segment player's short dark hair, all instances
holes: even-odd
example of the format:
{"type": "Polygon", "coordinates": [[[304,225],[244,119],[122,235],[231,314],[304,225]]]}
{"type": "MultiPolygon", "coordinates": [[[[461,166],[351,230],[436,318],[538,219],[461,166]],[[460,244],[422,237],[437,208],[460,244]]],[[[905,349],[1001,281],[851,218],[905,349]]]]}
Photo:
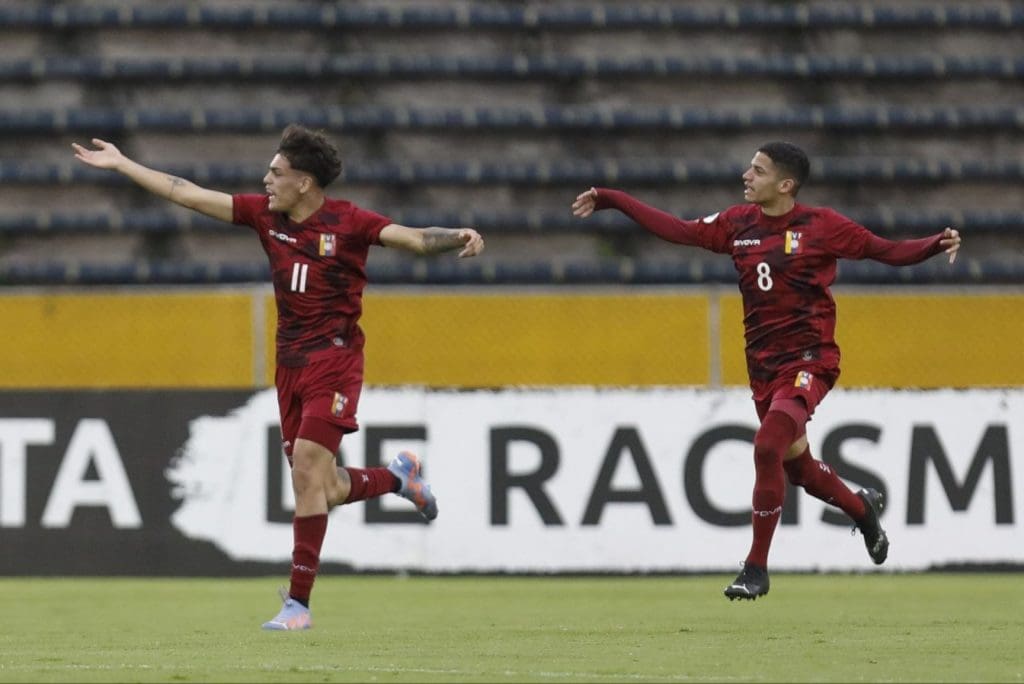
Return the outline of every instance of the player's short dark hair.
{"type": "Polygon", "coordinates": [[[308,173],[314,177],[321,188],[326,188],[342,171],[342,162],[338,150],[322,132],[311,130],[297,124],[290,124],[284,129],[277,152],[286,158],[294,169],[308,173]]]}
{"type": "Polygon", "coordinates": [[[794,197],[809,176],[810,166],[809,160],[805,152],[797,146],[789,142],[775,141],[761,146],[758,151],[771,159],[774,164],[780,171],[784,177],[792,178],[795,183],[793,193],[794,197]]]}

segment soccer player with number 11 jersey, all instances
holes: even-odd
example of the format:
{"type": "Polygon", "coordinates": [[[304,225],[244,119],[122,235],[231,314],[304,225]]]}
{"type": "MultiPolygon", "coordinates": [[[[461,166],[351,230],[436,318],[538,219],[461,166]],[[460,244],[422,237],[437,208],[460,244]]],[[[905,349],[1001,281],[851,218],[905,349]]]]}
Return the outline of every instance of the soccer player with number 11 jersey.
{"type": "Polygon", "coordinates": [[[804,426],[839,376],[840,351],[835,341],[836,307],[829,289],[835,278],[837,259],[871,259],[893,266],[916,264],[944,251],[952,265],[961,244],[960,232],[950,228],[927,238],[899,241],[886,240],[831,209],[807,206],[796,202],[796,195],[809,174],[809,159],[799,147],[785,142],[771,142],[758,149],[743,177],[745,203],[697,220],[681,220],[617,190],[594,188],[580,194],[572,205],[574,215],[585,218],[596,210],[616,208],[648,231],[665,240],[733,256],[743,302],[748,376],[760,425],[754,440],[755,481],[752,499],[753,541],[739,576],[723,592],[731,599],[754,599],[769,592],[768,551],[782,511],[786,478],[812,495],[845,511],[862,533],[869,556],[878,565],[886,560],[889,543],[879,519],[885,496],[874,489],[850,490],[828,465],[811,457],[804,426]]]}
{"type": "Polygon", "coordinates": [[[296,504],[290,585],[278,614],[262,625],[269,630],[308,629],[312,624],[309,600],[318,569],[330,508],[395,492],[412,502],[427,521],[436,518],[439,508],[429,485],[423,481],[420,460],[410,452],[400,452],[386,468],[337,467],[336,457],[343,435],[357,430],[356,412],[363,381],[363,334],[359,323],[369,247],[378,244],[426,255],[458,250],[458,257],[475,257],[485,248],[481,237],[473,228],[410,228],[344,200],[326,197],[324,190],[341,172],[341,159],[335,147],[323,134],[293,124],[286,128],[264,178],[265,194],[225,194],[146,167],[126,157],[110,142],[93,139],[94,150],[73,143],[74,157],[91,166],[118,171],[149,192],[222,221],[248,226],[255,232],[269,260],[278,317],[275,385],[277,389],[284,452],[289,462],[296,504]]]}

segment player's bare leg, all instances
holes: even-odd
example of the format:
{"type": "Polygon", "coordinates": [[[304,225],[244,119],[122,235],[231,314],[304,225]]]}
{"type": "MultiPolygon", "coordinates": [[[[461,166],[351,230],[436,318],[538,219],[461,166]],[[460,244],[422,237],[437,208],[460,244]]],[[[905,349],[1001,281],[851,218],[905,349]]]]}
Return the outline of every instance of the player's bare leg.
{"type": "Polygon", "coordinates": [[[348,471],[343,467],[337,466],[333,463],[329,463],[326,467],[333,470],[334,474],[332,478],[329,474],[325,477],[325,493],[326,499],[330,508],[346,503],[349,496],[352,490],[352,481],[348,471]]]}

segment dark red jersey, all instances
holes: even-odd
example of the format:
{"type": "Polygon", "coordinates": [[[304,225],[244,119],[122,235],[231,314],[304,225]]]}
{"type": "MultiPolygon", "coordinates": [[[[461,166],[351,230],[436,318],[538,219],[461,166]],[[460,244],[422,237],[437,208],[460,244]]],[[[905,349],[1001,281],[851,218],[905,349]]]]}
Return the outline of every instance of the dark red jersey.
{"type": "Polygon", "coordinates": [[[615,207],[651,232],[666,240],[731,255],[739,277],[739,286],[743,302],[748,374],[756,398],[765,393],[775,377],[804,369],[832,385],[839,374],[840,351],[835,341],[836,307],[829,288],[835,280],[837,259],[871,259],[892,265],[911,265],[941,252],[941,234],[919,240],[893,241],[884,239],[831,209],[797,205],[783,216],[766,216],[757,204],[737,205],[699,220],[682,220],[646,205],[624,193],[612,190],[598,189],[597,209],[615,207]]]}
{"type": "Polygon", "coordinates": [[[267,195],[233,195],[233,223],[249,226],[255,230],[269,259],[278,315],[277,336],[277,365],[297,367],[340,349],[362,349],[364,336],[359,324],[362,293],[367,281],[365,266],[370,245],[379,244],[380,230],[393,221],[383,216],[363,209],[347,201],[327,199],[318,211],[301,223],[292,222],[284,212],[269,212],[267,195]]]}

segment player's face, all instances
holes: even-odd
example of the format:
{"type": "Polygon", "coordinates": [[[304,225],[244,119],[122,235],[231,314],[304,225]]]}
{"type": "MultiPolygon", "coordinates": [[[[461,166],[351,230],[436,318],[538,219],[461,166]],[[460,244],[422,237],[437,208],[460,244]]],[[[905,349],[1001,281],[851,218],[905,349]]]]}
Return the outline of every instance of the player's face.
{"type": "Polygon", "coordinates": [[[270,162],[268,171],[263,180],[269,200],[269,210],[274,211],[288,212],[297,205],[302,198],[303,192],[307,191],[312,179],[307,173],[293,169],[288,159],[278,153],[270,162]]]}
{"type": "Polygon", "coordinates": [[[744,184],[744,197],[747,201],[758,204],[771,203],[778,199],[781,194],[780,185],[782,179],[777,168],[771,159],[761,152],[757,152],[754,156],[748,169],[742,176],[744,184]]]}

